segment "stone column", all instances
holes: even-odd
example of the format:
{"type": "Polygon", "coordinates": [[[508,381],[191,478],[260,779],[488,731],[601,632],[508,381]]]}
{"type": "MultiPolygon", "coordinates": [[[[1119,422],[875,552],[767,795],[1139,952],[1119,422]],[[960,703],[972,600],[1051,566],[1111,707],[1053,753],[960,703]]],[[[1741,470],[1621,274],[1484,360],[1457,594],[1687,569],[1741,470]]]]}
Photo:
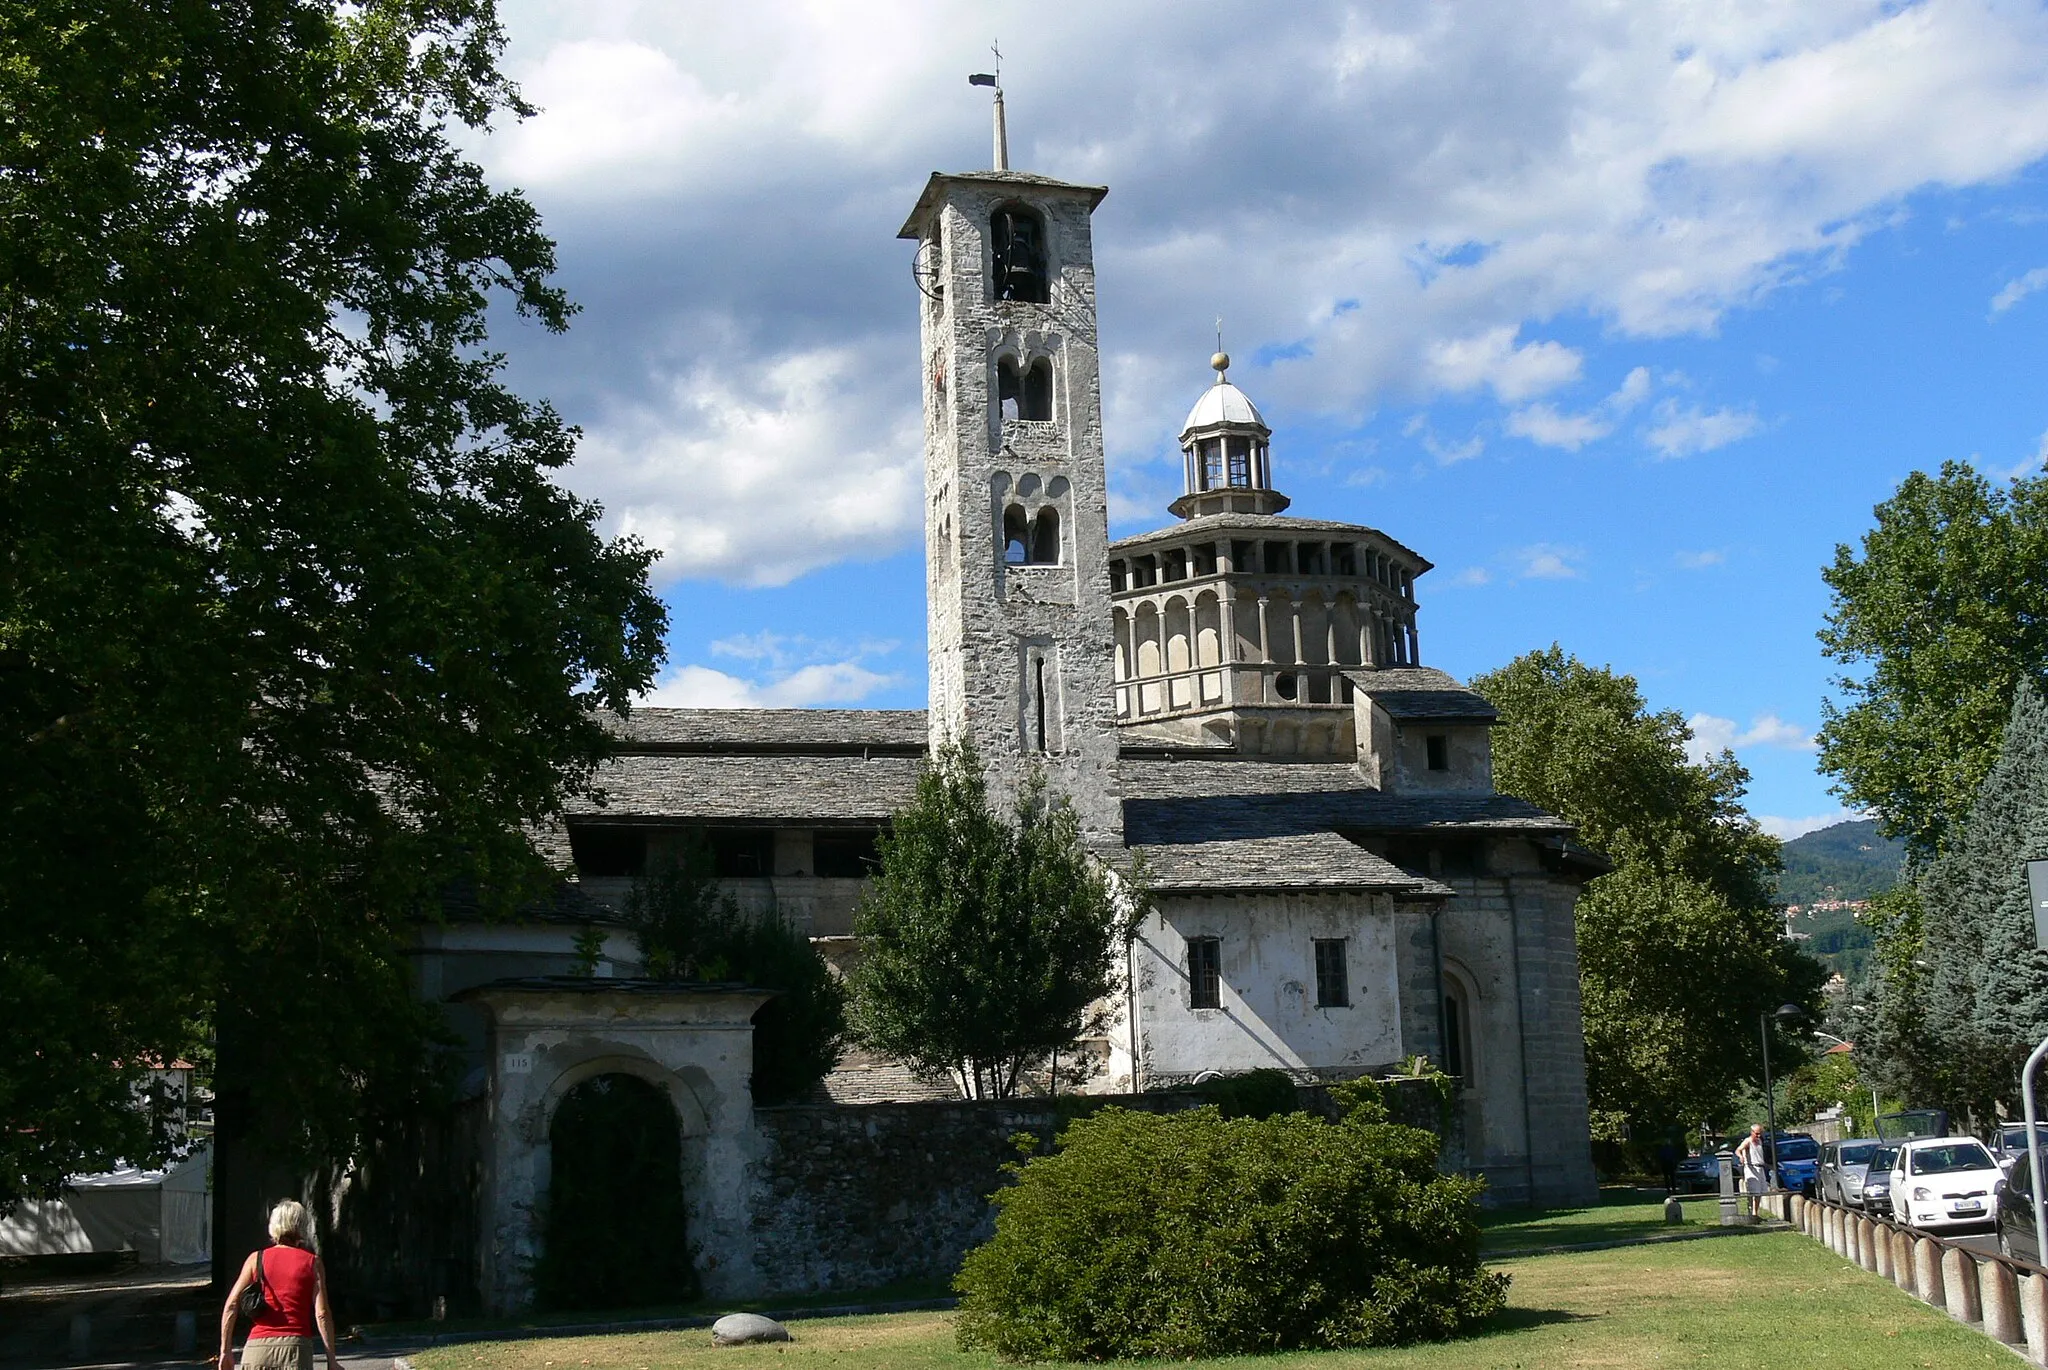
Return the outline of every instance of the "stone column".
{"type": "Polygon", "coordinates": [[[2029,1357],[2039,1364],[2048,1359],[2048,1275],[2030,1274],[2019,1278],[2019,1301],[2024,1340],[2029,1357]]]}
{"type": "Polygon", "coordinates": [[[1862,1262],[1861,1231],[1852,1216],[1841,1210],[1837,1210],[1844,1233],[1844,1255],[1850,1261],[1861,1266],[1862,1262]]]}
{"type": "Polygon", "coordinates": [[[1875,1250],[1875,1263],[1872,1268],[1883,1278],[1890,1280],[1894,1278],[1893,1245],[1891,1239],[1891,1229],[1885,1224],[1872,1220],[1872,1244],[1875,1250]]]}
{"type": "MultiPolygon", "coordinates": [[[[1235,666],[1239,659],[1239,653],[1235,609],[1236,597],[1225,582],[1220,595],[1220,627],[1223,638],[1222,662],[1223,684],[1223,704],[1229,706],[1237,704],[1237,687],[1235,666]]],[[[1222,545],[1227,549],[1227,542],[1222,545]]]]}
{"type": "Polygon", "coordinates": [[[1977,1262],[1970,1253],[1959,1247],[1949,1247],[1941,1253],[1942,1280],[1945,1305],[1951,1315],[1964,1322],[1980,1321],[1981,1313],[1978,1289],[1977,1262]]]}
{"type": "Polygon", "coordinates": [[[1879,1254],[1881,1229],[1868,1216],[1856,1216],[1851,1219],[1856,1225],[1859,1235],[1860,1264],[1865,1269],[1874,1273],[1879,1272],[1879,1254]]]}
{"type": "Polygon", "coordinates": [[[2021,1320],[2018,1284],[2011,1267],[1998,1260],[1978,1261],[1979,1297],[1984,1333],[2007,1345],[2025,1344],[2026,1336],[2021,1320]]]}
{"type": "Polygon", "coordinates": [[[1898,1287],[1910,1293],[1914,1288],[1913,1265],[1913,1241],[1910,1233],[1903,1228],[1896,1227],[1891,1230],[1890,1245],[1892,1253],[1893,1279],[1898,1287]]]}
{"type": "Polygon", "coordinates": [[[1940,1245],[1933,1239],[1922,1235],[1911,1238],[1912,1252],[1912,1292],[1924,1302],[1939,1308],[1946,1308],[1946,1295],[1943,1281],[1940,1245]]]}

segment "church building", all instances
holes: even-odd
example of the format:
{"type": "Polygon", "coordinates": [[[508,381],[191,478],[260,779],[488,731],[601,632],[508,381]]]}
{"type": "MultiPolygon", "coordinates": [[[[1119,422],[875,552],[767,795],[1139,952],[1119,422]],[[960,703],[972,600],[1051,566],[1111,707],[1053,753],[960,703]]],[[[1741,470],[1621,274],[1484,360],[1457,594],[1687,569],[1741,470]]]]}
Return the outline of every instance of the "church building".
{"type": "MultiPolygon", "coordinates": [[[[1417,594],[1429,560],[1375,527],[1296,516],[1282,491],[1287,455],[1219,352],[1180,431],[1185,489],[1157,531],[1109,539],[1091,218],[1106,190],[1003,170],[931,176],[905,223],[921,320],[929,661],[928,711],[636,709],[592,801],[547,839],[576,880],[560,916],[514,927],[452,923],[424,932],[419,981],[471,1043],[473,1091],[488,1101],[484,1282],[498,1306],[517,1307],[545,1175],[549,1111],[575,1083],[607,1070],[637,1073],[669,1092],[685,1125],[685,1161],[703,1181],[692,1201],[694,1241],[745,1241],[750,1017],[762,996],[664,988],[644,979],[616,910],[650,858],[691,832],[708,836],[722,878],[744,904],[790,918],[838,962],[854,955],[853,912],[877,835],[912,794],[922,761],[947,739],[972,739],[999,791],[1038,771],[1075,806],[1087,841],[1118,865],[1142,855],[1156,899],[1128,948],[1126,983],[1084,1089],[1128,1093],[1271,1066],[1309,1082],[1392,1072],[1421,1055],[1458,1078],[1465,1166],[1487,1178],[1493,1202],[1560,1205],[1594,1198],[1574,927],[1578,889],[1606,867],[1561,820],[1492,788],[1489,704],[1425,661],[1417,594]],[[579,930],[605,937],[595,979],[565,985],[579,930]]],[[[929,1097],[935,1088],[893,1062],[853,1058],[824,1087],[841,1103],[929,1097]]]]}

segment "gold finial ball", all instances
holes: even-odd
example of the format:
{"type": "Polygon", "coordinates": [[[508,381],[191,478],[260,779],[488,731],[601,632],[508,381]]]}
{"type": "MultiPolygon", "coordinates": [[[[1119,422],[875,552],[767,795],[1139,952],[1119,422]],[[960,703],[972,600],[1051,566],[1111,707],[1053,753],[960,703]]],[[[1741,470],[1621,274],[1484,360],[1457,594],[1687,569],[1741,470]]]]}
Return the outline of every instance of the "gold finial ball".
{"type": "Polygon", "coordinates": [[[1226,371],[1232,362],[1227,352],[1219,351],[1212,355],[1210,363],[1213,369],[1220,373],[1226,371]]]}

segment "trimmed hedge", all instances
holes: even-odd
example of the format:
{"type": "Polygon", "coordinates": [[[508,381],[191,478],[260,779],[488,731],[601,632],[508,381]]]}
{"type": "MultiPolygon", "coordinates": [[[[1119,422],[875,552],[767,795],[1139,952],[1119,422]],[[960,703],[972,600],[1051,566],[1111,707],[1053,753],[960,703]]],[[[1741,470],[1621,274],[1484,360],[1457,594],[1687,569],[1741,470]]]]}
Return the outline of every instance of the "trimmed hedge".
{"type": "Polygon", "coordinates": [[[1186,1357],[1411,1343],[1459,1336],[1504,1307],[1507,1277],[1480,1267],[1476,1201],[1482,1182],[1436,1173],[1437,1139],[1426,1131],[1390,1124],[1370,1104],[1336,1125],[1303,1114],[1231,1119],[1212,1106],[1164,1117],[1109,1108],[1068,1125],[1055,1152],[1014,1167],[1016,1184],[996,1194],[996,1234],[968,1256],[958,1277],[960,1343],[1022,1361],[1186,1357]]]}

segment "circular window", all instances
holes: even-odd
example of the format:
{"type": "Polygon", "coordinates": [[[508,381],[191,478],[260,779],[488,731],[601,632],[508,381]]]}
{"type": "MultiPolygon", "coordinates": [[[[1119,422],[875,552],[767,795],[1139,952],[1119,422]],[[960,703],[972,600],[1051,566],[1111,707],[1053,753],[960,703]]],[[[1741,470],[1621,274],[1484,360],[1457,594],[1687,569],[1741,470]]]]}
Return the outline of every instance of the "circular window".
{"type": "Polygon", "coordinates": [[[1279,697],[1290,701],[1296,699],[1298,690],[1297,677],[1291,673],[1281,673],[1274,678],[1274,688],[1279,697]]]}

